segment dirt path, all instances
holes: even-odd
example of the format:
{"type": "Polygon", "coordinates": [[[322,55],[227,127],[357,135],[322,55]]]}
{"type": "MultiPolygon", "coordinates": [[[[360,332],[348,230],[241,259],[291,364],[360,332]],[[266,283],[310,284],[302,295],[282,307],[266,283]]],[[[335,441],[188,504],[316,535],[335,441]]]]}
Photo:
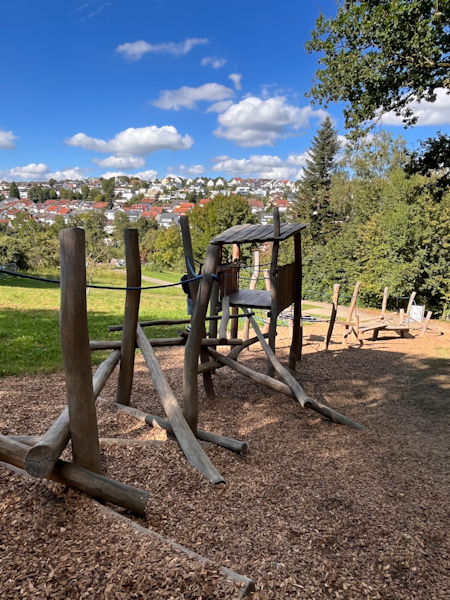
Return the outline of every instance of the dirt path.
{"type": "MultiPolygon", "coordinates": [[[[295,376],[309,395],[364,424],[364,432],[334,425],[285,396],[269,392],[229,370],[219,369],[214,377],[216,397],[213,401],[200,394],[200,427],[250,442],[251,452],[244,457],[214,446],[206,451],[227,482],[214,487],[188,465],[176,441],[113,409],[117,372],[101,394],[112,402],[98,406],[100,436],[166,440],[162,446],[106,446],[101,453],[106,475],[150,491],[151,497],[145,517],[138,522],[209,558],[254,579],[258,588],[253,600],[313,599],[318,600],[447,600],[450,596],[450,462],[450,383],[448,361],[450,357],[450,325],[442,325],[445,335],[409,339],[381,333],[378,341],[365,340],[363,346],[345,349],[336,333],[328,352],[320,350],[327,324],[306,325],[304,355],[295,376]]],[[[77,598],[126,599],[133,597],[187,599],[233,599],[237,595],[219,576],[216,568],[200,568],[164,546],[146,544],[141,536],[99,516],[85,497],[56,485],[25,479],[0,467],[0,587],[3,599],[36,598],[77,598]]],[[[0,380],[0,425],[2,434],[38,434],[45,431],[65,404],[63,377],[57,374],[39,378],[7,378],[0,380]]],[[[141,356],[137,357],[132,404],[141,410],[162,415],[162,408],[141,356]]],[[[156,349],[158,357],[173,391],[181,399],[183,349],[156,349]]],[[[266,362],[259,345],[242,354],[241,363],[265,373],[266,362]]],[[[285,364],[290,342],[281,328],[277,341],[277,354],[285,364]]]]}

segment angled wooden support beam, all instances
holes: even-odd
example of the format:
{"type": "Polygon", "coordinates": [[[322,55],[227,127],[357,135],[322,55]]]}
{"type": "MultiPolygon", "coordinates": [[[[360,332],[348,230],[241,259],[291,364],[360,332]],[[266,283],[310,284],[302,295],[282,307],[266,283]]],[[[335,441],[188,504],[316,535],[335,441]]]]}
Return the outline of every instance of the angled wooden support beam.
{"type": "Polygon", "coordinates": [[[283,379],[292,391],[302,407],[309,408],[325,416],[335,423],[344,424],[357,429],[364,429],[364,427],[351,419],[324,405],[309,397],[293,376],[281,364],[276,358],[274,352],[267,343],[257,324],[255,319],[251,316],[251,324],[258,337],[261,344],[274,368],[283,379]]]}
{"type": "Polygon", "coordinates": [[[195,468],[199,470],[213,483],[220,483],[225,481],[211,462],[199,445],[167,381],[160,365],[156,357],[152,347],[139,324],[137,330],[137,341],[157,391],[159,395],[168,419],[180,446],[190,464],[195,468]]]}
{"type": "Polygon", "coordinates": [[[60,269],[61,292],[60,317],[60,332],[70,427],[74,463],[96,473],[101,473],[101,458],[98,437],[98,429],[92,383],[92,369],[89,344],[86,295],[85,240],[85,231],[76,227],[60,231],[60,269]]]}
{"type": "MultiPolygon", "coordinates": [[[[35,477],[45,477],[50,473],[70,439],[70,424],[68,407],[66,407],[55,422],[27,453],[24,462],[24,468],[31,475],[35,477]]],[[[120,350],[116,350],[104,361],[103,361],[97,369],[92,379],[94,398],[98,397],[107,381],[120,359],[120,350]]]]}

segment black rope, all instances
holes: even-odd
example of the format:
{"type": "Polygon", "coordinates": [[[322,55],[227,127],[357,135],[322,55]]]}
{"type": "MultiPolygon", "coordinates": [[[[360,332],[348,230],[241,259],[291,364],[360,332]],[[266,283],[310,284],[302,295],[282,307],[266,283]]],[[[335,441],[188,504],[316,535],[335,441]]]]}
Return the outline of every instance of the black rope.
{"type": "MultiPolygon", "coordinates": [[[[178,286],[180,286],[181,282],[152,286],[142,286],[138,287],[128,286],[124,287],[110,286],[106,286],[86,283],[86,288],[103,289],[107,290],[128,291],[147,290],[160,289],[178,286]]],[[[1,269],[0,274],[3,273],[13,276],[18,277],[49,283],[60,285],[60,280],[49,279],[40,277],[17,273],[1,269]]],[[[201,280],[204,276],[196,276],[196,277],[188,280],[184,283],[189,283],[196,280],[201,280]]]]}

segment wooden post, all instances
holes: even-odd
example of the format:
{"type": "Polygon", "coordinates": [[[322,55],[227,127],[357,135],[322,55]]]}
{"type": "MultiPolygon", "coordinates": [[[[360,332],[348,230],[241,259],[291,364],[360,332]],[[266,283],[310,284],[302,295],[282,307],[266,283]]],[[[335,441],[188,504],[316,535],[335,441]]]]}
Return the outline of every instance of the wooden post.
{"type": "Polygon", "coordinates": [[[405,313],[404,309],[400,309],[399,314],[399,324],[402,325],[404,324],[405,313]]]}
{"type": "Polygon", "coordinates": [[[292,339],[288,364],[289,369],[295,370],[296,362],[301,359],[302,343],[302,317],[301,310],[302,288],[302,263],[301,240],[301,234],[297,233],[294,237],[295,255],[295,259],[297,274],[294,303],[293,328],[292,339]]]}
{"type": "MultiPolygon", "coordinates": [[[[194,260],[190,230],[189,225],[189,219],[185,214],[180,217],[180,225],[182,236],[182,240],[185,258],[186,270],[189,279],[192,279],[195,275],[194,260]]],[[[213,398],[215,394],[213,385],[211,372],[208,371],[203,373],[203,383],[205,392],[208,397],[213,398]]],[[[194,308],[194,313],[199,287],[199,280],[189,282],[189,287],[194,308]]],[[[200,355],[202,363],[209,361],[209,356],[207,352],[204,348],[200,348],[200,355]]],[[[206,337],[206,328],[204,322],[201,325],[201,337],[206,337]]],[[[193,328],[191,325],[191,332],[193,328]]]]}
{"type": "Polygon", "coordinates": [[[228,295],[227,295],[222,298],[222,318],[220,322],[219,333],[218,335],[219,339],[224,341],[227,340],[227,328],[230,318],[230,299],[228,295]]]}
{"type": "MultiPolygon", "coordinates": [[[[260,266],[260,252],[255,250],[254,255],[254,268],[249,285],[249,290],[255,290],[259,278],[260,266]]],[[[245,342],[249,337],[249,320],[245,318],[243,329],[242,338],[245,342]]]]}
{"type": "Polygon", "coordinates": [[[409,301],[407,306],[406,315],[408,319],[410,318],[410,314],[411,310],[416,294],[416,292],[412,292],[411,297],[410,295],[409,301]]]}
{"type": "Polygon", "coordinates": [[[197,384],[198,364],[198,359],[201,347],[202,333],[204,330],[204,324],[213,284],[213,280],[212,275],[216,272],[219,247],[210,245],[207,250],[203,272],[203,277],[202,281],[194,308],[191,330],[186,344],[184,360],[183,379],[183,408],[186,419],[194,434],[196,433],[198,417],[198,388],[197,384]]]}
{"type": "MultiPolygon", "coordinates": [[[[357,282],[353,293],[349,310],[347,318],[347,322],[351,322],[352,320],[353,313],[355,309],[358,295],[360,286],[361,286],[361,282],[357,282]]],[[[352,326],[346,324],[345,326],[343,339],[346,345],[348,345],[348,339],[352,330],[352,326]]]]}
{"type": "Polygon", "coordinates": [[[141,327],[138,324],[137,331],[137,341],[157,391],[160,397],[165,411],[175,435],[187,459],[193,467],[198,469],[213,483],[217,483],[224,482],[223,478],[200,447],[192,431],[185,418],[177,400],[174,395],[167,381],[160,365],[150,344],[141,327]]]}
{"type": "Polygon", "coordinates": [[[381,319],[383,319],[383,321],[386,317],[386,313],[388,296],[388,287],[385,287],[384,289],[382,305],[381,314],[381,319]]]}
{"type": "MultiPolygon", "coordinates": [[[[50,473],[70,439],[70,424],[68,406],[62,412],[58,418],[42,437],[37,441],[29,451],[25,458],[24,465],[25,470],[31,475],[35,477],[45,477],[50,473]]],[[[120,357],[120,350],[115,350],[97,369],[92,379],[94,398],[98,397],[112,372],[119,361],[120,357]]]]}
{"type": "Polygon", "coordinates": [[[429,325],[430,320],[432,315],[432,311],[428,311],[424,321],[422,329],[419,335],[420,336],[424,335],[429,325]]]}
{"type": "MultiPolygon", "coordinates": [[[[239,323],[238,319],[234,319],[231,323],[230,332],[230,338],[238,338],[238,329],[239,323]]],[[[240,246],[237,244],[233,244],[233,263],[240,265],[240,246]]],[[[239,289],[239,275],[240,271],[239,266],[236,270],[237,285],[237,289],[239,289]]],[[[238,312],[238,307],[231,307],[231,315],[236,315],[238,312]]]]}
{"type": "MultiPolygon", "coordinates": [[[[271,318],[269,328],[269,345],[272,350],[275,351],[275,343],[277,323],[278,311],[277,282],[278,261],[279,245],[279,241],[275,240],[273,241],[270,271],[271,305],[271,318]]],[[[274,237],[276,238],[280,236],[280,231],[281,227],[280,222],[279,212],[277,207],[273,207],[272,215],[273,213],[274,237]]],[[[267,366],[267,374],[272,377],[274,373],[274,368],[269,359],[267,366]]]]}
{"type": "Polygon", "coordinates": [[[334,284],[333,289],[333,301],[328,330],[326,335],[325,344],[325,349],[328,350],[329,345],[337,315],[339,302],[340,284],[334,284]]]}
{"type": "MultiPolygon", "coordinates": [[[[140,298],[140,290],[127,290],[126,295],[122,338],[121,351],[121,359],[120,368],[116,392],[116,403],[129,405],[133,379],[136,342],[136,329],[138,321],[140,298]]],[[[138,230],[126,228],[124,232],[127,280],[127,287],[141,287],[141,269],[138,240],[138,230]]]]}
{"type": "Polygon", "coordinates": [[[85,231],[77,228],[62,229],[59,235],[60,239],[61,270],[60,274],[61,286],[60,329],[61,342],[72,444],[73,459],[75,463],[95,473],[101,473],[101,460],[95,404],[92,382],[92,369],[90,353],[87,314],[86,291],[85,246],[85,231]]]}

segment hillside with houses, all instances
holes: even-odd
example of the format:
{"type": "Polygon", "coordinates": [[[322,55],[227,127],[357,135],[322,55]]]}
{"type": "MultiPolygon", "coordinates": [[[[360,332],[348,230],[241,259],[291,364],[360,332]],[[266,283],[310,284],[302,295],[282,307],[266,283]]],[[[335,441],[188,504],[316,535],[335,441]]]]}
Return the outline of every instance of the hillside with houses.
{"type": "Polygon", "coordinates": [[[9,197],[11,183],[4,181],[0,184],[0,222],[9,226],[20,213],[25,212],[37,223],[52,225],[59,215],[67,223],[71,217],[82,215],[90,211],[104,212],[107,220],[104,232],[108,235],[112,233],[116,216],[120,213],[125,214],[129,222],[133,223],[141,218],[154,220],[162,227],[168,227],[179,222],[179,217],[189,213],[196,204],[203,206],[218,195],[228,196],[237,195],[245,198],[251,207],[251,211],[262,224],[267,224],[272,218],[271,208],[275,205],[286,219],[297,201],[296,183],[290,180],[256,179],[243,179],[237,176],[228,181],[222,178],[212,179],[200,178],[186,179],[176,176],[172,176],[147,182],[120,177],[114,178],[114,188],[107,202],[102,193],[102,179],[91,178],[84,180],[67,180],[63,182],[23,182],[17,184],[18,197],[9,197]],[[52,191],[52,197],[42,202],[36,201],[33,192],[37,187],[44,191],[52,191]]]}

